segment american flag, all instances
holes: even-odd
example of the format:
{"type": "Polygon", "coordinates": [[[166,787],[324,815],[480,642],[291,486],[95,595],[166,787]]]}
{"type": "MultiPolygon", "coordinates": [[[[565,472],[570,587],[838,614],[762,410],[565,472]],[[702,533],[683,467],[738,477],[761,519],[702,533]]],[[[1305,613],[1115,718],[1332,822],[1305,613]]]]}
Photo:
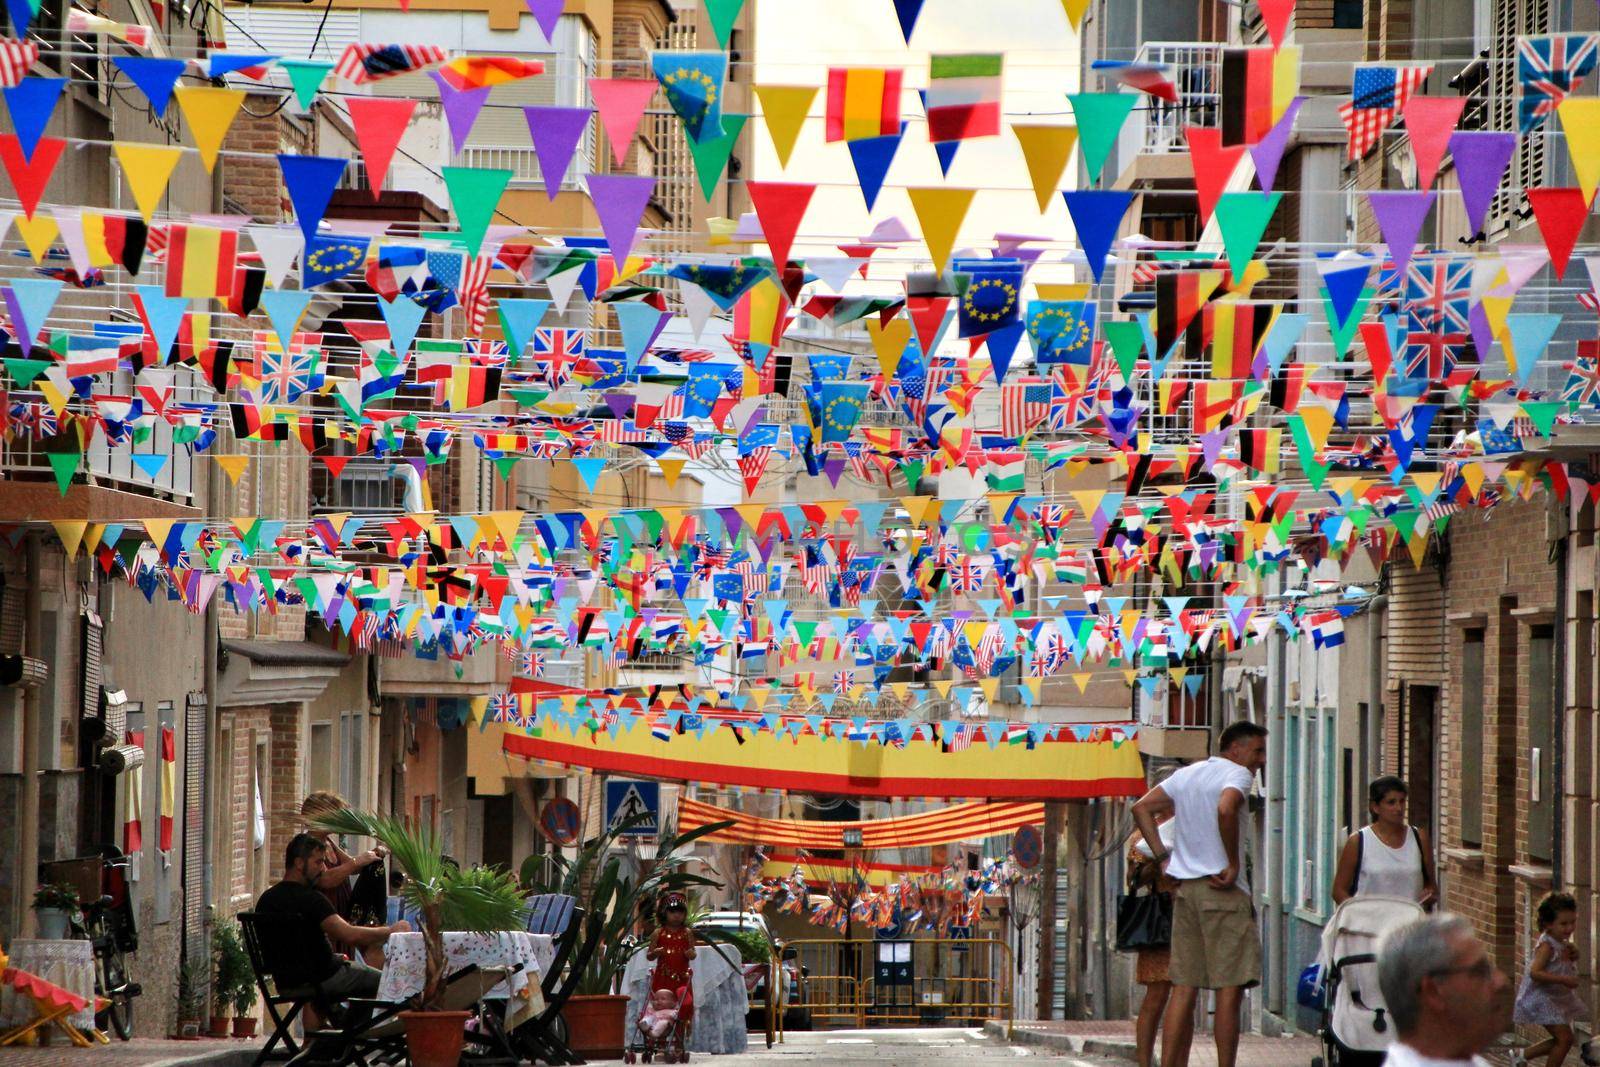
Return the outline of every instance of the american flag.
{"type": "Polygon", "coordinates": [[[1600,49],[1600,37],[1589,34],[1556,35],[1519,37],[1517,66],[1520,91],[1519,108],[1519,131],[1525,135],[1552,113],[1568,95],[1577,90],[1587,76],[1593,72],[1600,49]]]}
{"type": "Polygon", "coordinates": [[[492,255],[482,254],[464,261],[456,292],[465,316],[465,334],[470,337],[478,337],[483,331],[490,299],[488,283],[494,260],[492,255]]]}
{"type": "Polygon", "coordinates": [[[7,88],[17,87],[23,77],[39,58],[39,47],[35,42],[18,40],[9,38],[0,38],[0,86],[7,88]]]}
{"type": "Polygon", "coordinates": [[[947,725],[944,741],[946,749],[950,752],[957,752],[970,748],[977,728],[972,726],[960,723],[947,725]]]}
{"type": "Polygon", "coordinates": [[[1052,388],[1048,382],[1032,381],[1007,382],[1001,387],[1000,420],[1001,435],[1011,438],[1021,438],[1045,421],[1049,417],[1052,388]]]}
{"type": "Polygon", "coordinates": [[[352,43],[347,46],[334,68],[334,74],[353,84],[362,84],[418,70],[445,62],[450,57],[447,48],[434,45],[409,45],[352,43]]]}
{"type": "Polygon", "coordinates": [[[1354,75],[1351,102],[1339,106],[1339,116],[1349,135],[1348,158],[1357,160],[1365,156],[1432,70],[1432,65],[1399,67],[1378,65],[1357,67],[1354,75]]]}

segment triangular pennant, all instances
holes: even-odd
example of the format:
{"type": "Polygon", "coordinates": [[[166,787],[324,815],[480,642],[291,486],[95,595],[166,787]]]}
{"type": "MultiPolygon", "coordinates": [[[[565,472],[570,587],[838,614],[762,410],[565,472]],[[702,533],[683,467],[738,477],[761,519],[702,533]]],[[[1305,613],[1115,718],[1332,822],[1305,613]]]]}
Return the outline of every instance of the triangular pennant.
{"type": "Polygon", "coordinates": [[[138,56],[112,56],[112,63],[126,75],[146,98],[156,116],[164,116],[177,80],[187,70],[187,62],[181,59],[138,56]]]}
{"type": "Polygon", "coordinates": [[[30,161],[38,143],[53,115],[68,79],[29,76],[21,78],[16,85],[1,88],[24,159],[30,161]]]}
{"type": "Polygon", "coordinates": [[[1068,94],[1078,130],[1084,165],[1092,182],[1099,182],[1104,165],[1121,129],[1140,94],[1111,92],[1068,94]]]}
{"type": "Polygon", "coordinates": [[[857,139],[846,142],[857,176],[858,183],[868,211],[872,211],[886,176],[903,138],[904,130],[903,125],[901,133],[877,137],[857,139]]]}
{"type": "Polygon", "coordinates": [[[1416,188],[1427,189],[1432,186],[1441,162],[1467,101],[1466,96],[1440,97],[1416,95],[1407,102],[1402,113],[1417,169],[1416,188]]]}
{"type": "Polygon", "coordinates": [[[14,134],[0,134],[0,162],[3,166],[27,217],[32,218],[36,211],[60,157],[66,146],[66,141],[58,138],[44,137],[36,144],[31,159],[24,159],[20,143],[14,134]]]}
{"type": "Polygon", "coordinates": [[[507,344],[510,361],[514,363],[519,360],[551,305],[549,300],[522,298],[502,298],[497,305],[502,332],[507,344]]]}
{"type": "Polygon", "coordinates": [[[282,353],[289,353],[292,349],[292,339],[314,294],[303,290],[274,290],[264,291],[260,296],[260,306],[267,315],[280,343],[282,353]]]}
{"type": "Polygon", "coordinates": [[[155,480],[159,475],[165,466],[169,457],[164,453],[133,453],[128,457],[150,480],[155,480]]]}
{"type": "Polygon", "coordinates": [[[1517,134],[1509,132],[1487,131],[1458,131],[1449,138],[1448,145],[1457,177],[1457,182],[1472,235],[1483,232],[1487,211],[1503,180],[1517,145],[1517,134]]]}
{"type": "Polygon", "coordinates": [[[1287,148],[1299,110],[1305,102],[1305,98],[1297,96],[1290,101],[1282,116],[1258,142],[1248,147],[1256,173],[1257,188],[1263,191],[1271,191],[1275,183],[1276,175],[1284,153],[1287,148]]]}
{"type": "Polygon", "coordinates": [[[1048,210],[1077,141],[1078,131],[1075,126],[1013,124],[1011,129],[1019,141],[1041,214],[1048,210]]]}
{"type": "Polygon", "coordinates": [[[334,68],[332,63],[317,60],[285,58],[278,61],[278,68],[288,75],[297,104],[302,112],[310,109],[327,75],[334,68]]]}
{"type": "Polygon", "coordinates": [[[945,270],[957,236],[975,195],[975,189],[919,187],[906,189],[916,214],[936,272],[942,274],[945,270]]]}
{"type": "Polygon", "coordinates": [[[224,140],[236,117],[246,95],[243,90],[208,86],[185,87],[176,88],[178,103],[197,146],[202,163],[208,173],[213,171],[224,140]]]}
{"type": "Polygon", "coordinates": [[[1095,282],[1101,281],[1107,257],[1134,196],[1133,191],[1115,190],[1068,190],[1062,194],[1095,282]]]}
{"type": "Polygon", "coordinates": [[[1288,32],[1289,22],[1295,8],[1295,0],[1258,0],[1258,7],[1262,20],[1265,24],[1274,48],[1282,48],[1288,32]]]}
{"type": "Polygon", "coordinates": [[[1137,321],[1106,321],[1101,326],[1101,331],[1112,348],[1113,356],[1124,380],[1131,382],[1138,359],[1144,354],[1144,330],[1137,321]]]}
{"type": "Polygon", "coordinates": [[[749,116],[724,112],[722,116],[722,133],[715,137],[703,137],[699,140],[687,139],[702,194],[707,204],[713,201],[723,171],[744,128],[749,116]]]}
{"type": "Polygon", "coordinates": [[[577,469],[584,484],[592,496],[597,490],[600,476],[606,463],[605,458],[593,457],[578,457],[570,461],[573,467],[577,469]]]}
{"type": "Polygon", "coordinates": [[[450,131],[453,152],[458,155],[465,150],[469,136],[483,107],[487,102],[493,87],[488,85],[462,89],[454,87],[441,71],[435,70],[427,72],[439,87],[441,108],[450,131]]]}
{"type": "Polygon", "coordinates": [[[624,269],[635,239],[644,209],[655,187],[655,179],[649,175],[605,174],[590,174],[585,179],[614,263],[619,270],[624,269]]]}
{"type": "Polygon", "coordinates": [[[1526,388],[1538,363],[1563,321],[1560,313],[1519,313],[1507,315],[1505,337],[1508,360],[1519,388],[1526,388]]]}
{"type": "Polygon", "coordinates": [[[306,243],[304,238],[296,228],[258,225],[245,228],[261,260],[267,284],[273,287],[280,286],[306,243]]]}
{"type": "Polygon", "coordinates": [[[1600,98],[1587,96],[1581,97],[1568,95],[1557,108],[1563,129],[1574,173],[1587,201],[1593,202],[1600,179],[1600,98]]]}
{"type": "Polygon", "coordinates": [[[348,161],[342,158],[279,154],[277,158],[297,222],[306,241],[310,241],[315,235],[336,187],[344,174],[348,161]]]}
{"type": "Polygon", "coordinates": [[[64,285],[63,281],[47,278],[17,277],[9,280],[4,291],[4,300],[17,341],[25,357],[29,353],[33,343],[43,329],[64,285]]]}
{"type": "Polygon", "coordinates": [[[476,258],[480,253],[485,235],[506,187],[514,176],[514,171],[506,169],[444,166],[441,170],[469,255],[476,258]]]}
{"type": "Polygon", "coordinates": [[[525,0],[525,5],[539,26],[548,44],[554,45],[556,29],[565,6],[565,0],[525,0]]]}
{"type": "Polygon", "coordinates": [[[763,118],[781,167],[786,167],[819,89],[815,86],[757,85],[754,90],[762,108],[763,118]]]}
{"type": "Polygon", "coordinates": [[[1240,284],[1283,193],[1278,192],[1234,192],[1223,194],[1219,199],[1214,216],[1223,241],[1225,251],[1230,267],[1233,284],[1240,284]]]}
{"type": "Polygon", "coordinates": [[[1562,279],[1581,230],[1590,212],[1590,202],[1581,189],[1574,188],[1536,188],[1525,191],[1550,257],[1551,265],[1558,279],[1562,279]]]}
{"type": "Polygon", "coordinates": [[[422,305],[401,295],[391,301],[378,296],[378,306],[389,331],[392,355],[398,359],[404,360],[427,313],[427,309],[422,305]]]}
{"type": "Polygon", "coordinates": [[[957,152],[962,142],[958,139],[933,143],[942,176],[948,177],[957,152]]]}
{"type": "Polygon", "coordinates": [[[640,121],[659,84],[654,78],[590,78],[589,84],[594,103],[613,153],[613,159],[618,166],[622,165],[631,146],[640,121]]]}
{"type": "Polygon", "coordinates": [[[775,267],[781,275],[784,269],[804,214],[816,189],[815,184],[758,181],[752,180],[747,183],[746,188],[761,224],[763,237],[769,248],[775,267]]]}
{"type": "Polygon", "coordinates": [[[704,0],[704,5],[708,19],[720,47],[724,50],[728,49],[732,31],[745,4],[745,0],[704,0]]]}
{"type": "Polygon", "coordinates": [[[1221,128],[1190,126],[1183,131],[1189,150],[1198,201],[1200,221],[1203,226],[1209,222],[1218,199],[1227,188],[1234,172],[1245,153],[1245,145],[1223,145],[1221,128]]]}
{"type": "Polygon", "coordinates": [[[82,452],[52,452],[45,453],[54,475],[61,496],[66,496],[82,457],[82,452]]]}
{"type": "Polygon", "coordinates": [[[140,144],[116,141],[113,148],[143,219],[148,225],[164,196],[173,171],[183,151],[175,146],[140,144]]]}
{"type": "Polygon", "coordinates": [[[1087,10],[1089,0],[1061,0],[1062,6],[1070,26],[1076,33],[1080,27],[1087,10]]]}
{"type": "Polygon", "coordinates": [[[24,217],[14,220],[15,227],[23,239],[35,263],[41,265],[60,233],[60,226],[53,214],[36,216],[32,218],[24,217]]]}
{"type": "Polygon", "coordinates": [[[1403,277],[1425,220],[1436,196],[1431,189],[1375,191],[1368,192],[1368,200],[1379,230],[1398,274],[1403,277]]]}
{"type": "Polygon", "coordinates": [[[894,0],[895,13],[905,41],[909,45],[916,24],[925,0],[894,0]]]}
{"type": "Polygon", "coordinates": [[[142,309],[142,316],[149,329],[158,356],[165,361],[175,342],[190,304],[189,299],[182,297],[169,297],[161,285],[138,285],[134,288],[142,309]]]}
{"type": "Polygon", "coordinates": [[[248,467],[250,456],[241,454],[231,455],[213,454],[212,459],[227,473],[231,484],[237,486],[239,480],[243,473],[248,467]]]}
{"type": "Polygon", "coordinates": [[[553,201],[558,195],[578,145],[587,129],[593,112],[587,107],[530,106],[523,109],[538,161],[548,200],[553,201]]]}
{"type": "Polygon", "coordinates": [[[617,319],[624,346],[627,370],[630,374],[637,366],[666,319],[670,317],[670,312],[662,311],[646,303],[633,301],[612,304],[611,308],[617,319]]]}
{"type": "Polygon", "coordinates": [[[365,170],[370,193],[375,202],[381,198],[384,181],[392,160],[416,109],[417,100],[407,97],[365,96],[351,95],[344,98],[365,170]]]}

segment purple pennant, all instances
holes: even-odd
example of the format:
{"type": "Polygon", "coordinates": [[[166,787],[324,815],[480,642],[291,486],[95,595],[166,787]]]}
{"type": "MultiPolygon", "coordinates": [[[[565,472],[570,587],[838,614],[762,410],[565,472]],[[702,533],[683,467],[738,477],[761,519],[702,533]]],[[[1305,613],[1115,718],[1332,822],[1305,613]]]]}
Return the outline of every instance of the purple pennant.
{"type": "Polygon", "coordinates": [[[1368,192],[1368,200],[1397,272],[1402,278],[1416,244],[1421,227],[1437,195],[1431,190],[1385,190],[1368,192]]]}
{"type": "Polygon", "coordinates": [[[588,126],[592,110],[584,107],[527,106],[524,110],[549,201],[555,200],[577,146],[588,126]]]}
{"type": "Polygon", "coordinates": [[[1502,181],[1517,143],[1517,134],[1509,132],[1485,131],[1458,131],[1449,138],[1448,147],[1455,164],[1460,192],[1473,236],[1481,233],[1488,208],[1502,181]]]}
{"type": "Polygon", "coordinates": [[[1270,192],[1275,182],[1276,173],[1292,132],[1296,118],[1305,98],[1296,96],[1290,103],[1283,116],[1260,141],[1249,149],[1257,175],[1258,188],[1263,192],[1270,192]]]}
{"type": "Polygon", "coordinates": [[[470,89],[457,89],[450,85],[439,71],[428,71],[429,75],[438,83],[442,108],[450,131],[454,153],[459,155],[464,149],[466,141],[482,108],[487,101],[491,88],[487,86],[470,89]]]}
{"type": "Polygon", "coordinates": [[[1475,348],[1480,362],[1486,362],[1490,351],[1495,341],[1493,330],[1485,311],[1481,303],[1472,303],[1469,308],[1468,323],[1475,348]]]}
{"type": "Polygon", "coordinates": [[[589,192],[614,262],[619,270],[625,269],[626,261],[638,233],[639,223],[655,186],[655,177],[646,175],[609,174],[589,174],[586,178],[589,192]]]}
{"type": "Polygon", "coordinates": [[[604,399],[614,418],[618,420],[624,419],[632,410],[635,398],[630,394],[607,392],[604,399]]]}
{"type": "Polygon", "coordinates": [[[564,10],[565,0],[525,0],[526,7],[536,20],[545,36],[548,43],[554,45],[554,36],[557,23],[564,10]]]}

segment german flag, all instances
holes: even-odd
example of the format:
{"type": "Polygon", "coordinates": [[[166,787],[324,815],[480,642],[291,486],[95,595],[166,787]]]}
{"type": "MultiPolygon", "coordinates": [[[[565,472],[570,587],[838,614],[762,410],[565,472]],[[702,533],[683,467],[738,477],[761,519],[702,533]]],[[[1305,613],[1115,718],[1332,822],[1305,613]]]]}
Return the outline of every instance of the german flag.
{"type": "Polygon", "coordinates": [[[175,223],[170,226],[167,253],[166,296],[176,297],[229,300],[233,292],[237,250],[237,235],[235,231],[197,225],[175,223]]]}
{"type": "Polygon", "coordinates": [[[1282,428],[1258,428],[1239,430],[1240,461],[1247,466],[1262,473],[1275,473],[1279,470],[1282,428]]]}
{"type": "Polygon", "coordinates": [[[1252,377],[1254,358],[1281,309],[1277,304],[1246,304],[1234,296],[1228,296],[1207,306],[1204,313],[1211,318],[1212,376],[1219,379],[1244,379],[1252,377]]]}
{"type": "Polygon", "coordinates": [[[1302,363],[1290,363],[1281,368],[1280,372],[1272,379],[1268,401],[1275,407],[1282,411],[1291,412],[1298,410],[1304,397],[1307,379],[1310,366],[1302,363]]]}
{"type": "Polygon", "coordinates": [[[1300,88],[1300,56],[1298,47],[1290,46],[1277,49],[1270,46],[1248,48],[1223,49],[1221,87],[1221,143],[1225,146],[1258,143],[1284,115],[1300,88]]]}
{"type": "MultiPolygon", "coordinates": [[[[1156,359],[1164,358],[1195,321],[1207,301],[1226,284],[1227,273],[1219,269],[1193,270],[1163,271],[1156,277],[1156,306],[1155,327],[1157,350],[1153,355],[1156,359]]],[[[1204,341],[1199,330],[1187,340],[1196,354],[1204,341]]]]}
{"type": "Polygon", "coordinates": [[[115,264],[120,265],[131,274],[139,274],[149,230],[140,218],[85,212],[82,217],[84,236],[91,265],[102,268],[115,264]]]}
{"type": "Polygon", "coordinates": [[[198,354],[195,361],[207,382],[217,394],[225,393],[235,377],[232,372],[232,360],[233,342],[224,341],[198,354]]]}
{"type": "Polygon", "coordinates": [[[239,265],[236,269],[231,294],[227,300],[227,308],[230,313],[240,318],[246,318],[258,309],[261,294],[264,288],[265,276],[265,269],[239,265]]]}

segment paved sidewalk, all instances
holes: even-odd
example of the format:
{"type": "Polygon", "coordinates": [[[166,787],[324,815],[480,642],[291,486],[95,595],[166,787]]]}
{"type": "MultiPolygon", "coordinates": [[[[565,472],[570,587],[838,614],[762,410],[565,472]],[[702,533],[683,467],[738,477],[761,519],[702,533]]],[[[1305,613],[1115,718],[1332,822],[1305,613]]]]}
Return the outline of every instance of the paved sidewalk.
{"type": "MultiPolygon", "coordinates": [[[[1134,1059],[1134,1027],[1132,1021],[1056,1020],[1052,1021],[1017,1021],[1012,1038],[1015,1044],[1042,1047],[1054,1052],[1119,1059],[1132,1063],[1134,1059]]],[[[1321,1045],[1316,1039],[1304,1036],[1277,1038],[1246,1034],[1241,1039],[1237,1067],[1309,1067],[1313,1058],[1321,1054],[1321,1045]]],[[[1190,1067],[1216,1067],[1215,1047],[1209,1034],[1197,1035],[1191,1050],[1190,1067]]],[[[988,1033],[1005,1036],[1004,1022],[990,1021],[985,1028],[988,1033]]]]}
{"type": "Polygon", "coordinates": [[[249,1067],[260,1045],[261,1040],[205,1039],[197,1041],[178,1041],[136,1038],[127,1042],[113,1039],[110,1044],[81,1049],[62,1038],[42,1047],[0,1047],[0,1067],[179,1067],[249,1067]]]}

